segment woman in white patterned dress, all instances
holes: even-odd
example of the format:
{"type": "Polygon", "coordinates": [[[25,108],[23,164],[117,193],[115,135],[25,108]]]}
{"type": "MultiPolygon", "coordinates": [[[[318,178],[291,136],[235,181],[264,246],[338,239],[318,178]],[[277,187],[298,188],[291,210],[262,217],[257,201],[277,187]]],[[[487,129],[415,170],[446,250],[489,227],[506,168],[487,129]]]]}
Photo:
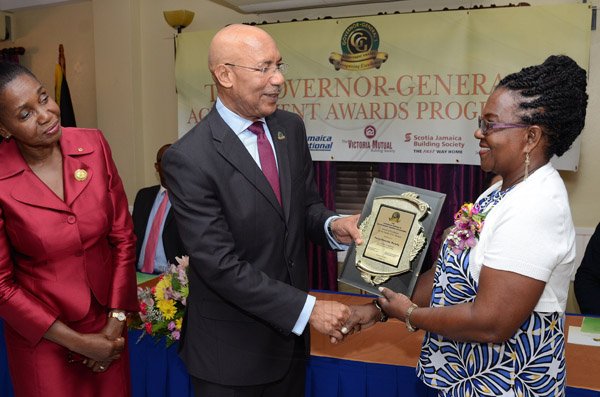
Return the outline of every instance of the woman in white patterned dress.
{"type": "MultiPolygon", "coordinates": [[[[583,129],[587,105],[586,72],[567,56],[550,56],[543,64],[525,68],[502,79],[485,104],[475,136],[479,140],[481,168],[501,175],[502,179],[484,192],[473,205],[464,206],[457,214],[455,227],[443,244],[435,267],[421,276],[412,299],[384,288],[378,304],[386,314],[404,321],[409,330],[420,328],[426,331],[416,374],[429,386],[438,390],[440,396],[565,396],[565,363],[564,314],[570,277],[575,256],[575,235],[566,190],[560,176],[549,161],[552,156],[564,154],[583,129]]],[[[366,305],[354,316],[353,320],[368,326],[381,314],[371,305],[366,305]]]]}

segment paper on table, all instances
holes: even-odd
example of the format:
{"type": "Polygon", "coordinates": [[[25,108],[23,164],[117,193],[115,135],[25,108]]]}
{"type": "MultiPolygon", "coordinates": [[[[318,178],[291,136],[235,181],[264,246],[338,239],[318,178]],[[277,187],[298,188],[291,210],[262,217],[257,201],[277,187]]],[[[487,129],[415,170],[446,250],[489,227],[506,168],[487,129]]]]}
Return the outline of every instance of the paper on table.
{"type": "Polygon", "coordinates": [[[591,334],[581,333],[581,327],[569,326],[568,335],[568,343],[600,347],[600,336],[591,334]]]}
{"type": "Polygon", "coordinates": [[[591,334],[595,334],[597,335],[595,336],[600,338],[600,318],[596,317],[584,317],[582,323],[581,328],[581,332],[591,334]]]}

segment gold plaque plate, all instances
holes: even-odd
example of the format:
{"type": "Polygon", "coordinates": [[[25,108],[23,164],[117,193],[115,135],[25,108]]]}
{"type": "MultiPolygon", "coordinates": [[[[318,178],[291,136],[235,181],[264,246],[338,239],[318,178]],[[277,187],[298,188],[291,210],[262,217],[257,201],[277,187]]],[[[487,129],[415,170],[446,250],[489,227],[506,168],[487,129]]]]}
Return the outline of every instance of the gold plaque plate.
{"type": "Polygon", "coordinates": [[[421,221],[431,212],[428,204],[420,199],[417,193],[411,192],[406,192],[396,196],[381,196],[374,199],[371,212],[359,226],[365,243],[356,247],[355,264],[363,280],[371,285],[378,285],[384,283],[391,277],[411,271],[411,263],[424,248],[427,241],[421,221]]]}

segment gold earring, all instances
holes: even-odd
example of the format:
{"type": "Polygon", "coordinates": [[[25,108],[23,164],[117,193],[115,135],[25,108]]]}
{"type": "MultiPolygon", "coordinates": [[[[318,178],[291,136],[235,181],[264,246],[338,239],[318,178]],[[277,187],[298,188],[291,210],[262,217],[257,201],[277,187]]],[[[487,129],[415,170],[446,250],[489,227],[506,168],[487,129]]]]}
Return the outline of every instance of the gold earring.
{"type": "Polygon", "coordinates": [[[525,163],[525,171],[523,180],[525,181],[527,179],[529,171],[530,159],[529,152],[526,152],[525,160],[524,165],[525,163]]]}

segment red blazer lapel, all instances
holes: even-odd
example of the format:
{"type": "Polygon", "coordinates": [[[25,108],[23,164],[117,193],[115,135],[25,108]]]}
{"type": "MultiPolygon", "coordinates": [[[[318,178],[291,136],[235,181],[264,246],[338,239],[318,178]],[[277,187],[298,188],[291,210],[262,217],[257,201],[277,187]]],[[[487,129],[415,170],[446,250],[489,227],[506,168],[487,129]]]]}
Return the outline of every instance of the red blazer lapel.
{"type": "Polygon", "coordinates": [[[77,197],[85,190],[93,176],[93,169],[82,161],[85,157],[94,151],[92,147],[86,144],[86,141],[80,142],[76,144],[70,140],[68,136],[61,139],[61,148],[63,155],[63,174],[65,193],[65,204],[70,207],[77,197]]]}
{"type": "Polygon", "coordinates": [[[64,202],[51,191],[31,170],[25,161],[14,141],[1,143],[4,147],[2,151],[2,163],[6,166],[0,174],[0,179],[10,178],[14,179],[13,189],[11,191],[11,196],[16,200],[29,205],[54,209],[61,211],[70,211],[64,202]]]}

